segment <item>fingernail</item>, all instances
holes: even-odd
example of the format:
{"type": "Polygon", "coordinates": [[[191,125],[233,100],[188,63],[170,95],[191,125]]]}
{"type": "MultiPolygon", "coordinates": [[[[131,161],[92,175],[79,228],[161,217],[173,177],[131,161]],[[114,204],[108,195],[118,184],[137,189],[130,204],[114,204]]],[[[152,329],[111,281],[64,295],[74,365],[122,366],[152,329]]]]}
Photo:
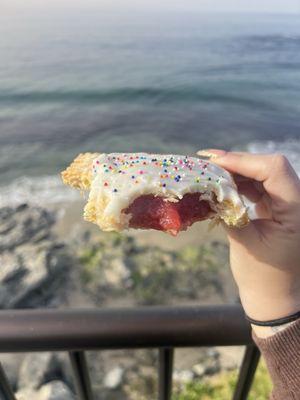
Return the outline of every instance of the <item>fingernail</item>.
{"type": "Polygon", "coordinates": [[[197,153],[197,155],[210,158],[213,159],[224,156],[226,153],[226,151],[217,149],[202,149],[204,150],[199,150],[197,153]]]}

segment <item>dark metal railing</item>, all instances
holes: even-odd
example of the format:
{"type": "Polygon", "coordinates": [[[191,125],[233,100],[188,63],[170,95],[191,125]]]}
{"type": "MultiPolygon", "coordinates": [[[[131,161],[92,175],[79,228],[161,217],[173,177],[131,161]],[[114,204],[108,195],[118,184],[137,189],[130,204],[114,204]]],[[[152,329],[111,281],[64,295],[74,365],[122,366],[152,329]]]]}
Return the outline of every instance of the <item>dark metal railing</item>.
{"type": "MultiPolygon", "coordinates": [[[[181,307],[148,307],[98,310],[6,310],[0,312],[0,352],[68,351],[70,358],[78,398],[82,400],[92,400],[93,398],[88,369],[84,351],[89,350],[153,348],[159,348],[159,400],[170,400],[172,390],[172,376],[174,347],[218,346],[247,345],[233,400],[246,400],[255,372],[259,359],[259,351],[252,342],[249,323],[245,320],[242,308],[238,305],[217,306],[181,307]]],[[[0,368],[0,399],[14,400],[15,398],[2,368],[0,368]]]]}

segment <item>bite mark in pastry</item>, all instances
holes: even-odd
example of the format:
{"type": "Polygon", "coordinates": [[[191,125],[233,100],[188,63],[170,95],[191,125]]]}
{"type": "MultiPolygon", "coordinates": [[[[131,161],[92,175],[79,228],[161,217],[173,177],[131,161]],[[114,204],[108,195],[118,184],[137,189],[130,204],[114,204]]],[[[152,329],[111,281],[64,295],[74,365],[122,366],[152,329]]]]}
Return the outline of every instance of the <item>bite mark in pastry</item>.
{"type": "Polygon", "coordinates": [[[62,174],[64,183],[81,190],[90,190],[88,201],[84,210],[84,216],[85,220],[95,223],[104,231],[121,231],[128,228],[155,229],[164,231],[176,235],[179,231],[184,230],[195,222],[207,219],[221,219],[229,226],[241,227],[249,223],[247,212],[230,173],[213,163],[200,158],[178,155],[165,155],[142,153],[85,153],[78,156],[73,162],[62,174]]]}

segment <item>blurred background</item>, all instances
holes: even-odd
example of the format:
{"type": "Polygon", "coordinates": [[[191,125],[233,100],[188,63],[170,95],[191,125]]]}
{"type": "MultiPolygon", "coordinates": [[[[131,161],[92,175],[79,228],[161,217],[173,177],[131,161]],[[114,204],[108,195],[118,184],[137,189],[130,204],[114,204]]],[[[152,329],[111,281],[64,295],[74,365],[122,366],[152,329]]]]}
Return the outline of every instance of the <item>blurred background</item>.
{"type": "Polygon", "coordinates": [[[1,204],[17,202],[38,193],[38,198],[48,202],[65,200],[72,195],[70,190],[61,188],[58,173],[78,152],[97,149],[101,151],[131,151],[135,150],[194,153],[197,149],[212,146],[227,148],[239,147],[251,150],[274,150],[287,152],[296,162],[299,154],[300,60],[299,0],[275,1],[268,0],[247,2],[242,0],[219,1],[147,1],[121,0],[113,2],[92,0],[71,2],[67,0],[42,2],[36,1],[0,0],[0,164],[1,204]]]}
{"type": "MultiPolygon", "coordinates": [[[[300,175],[300,0],[252,0],[200,1],[92,0],[60,0],[42,1],[0,0],[0,308],[52,307],[101,307],[176,304],[224,303],[237,301],[237,292],[229,271],[227,242],[220,228],[208,233],[206,223],[196,225],[175,239],[158,232],[131,232],[123,234],[103,234],[96,228],[82,221],[82,211],[85,200],[76,192],[62,185],[60,173],[78,153],[86,151],[123,152],[141,151],[194,154],[198,149],[212,147],[260,152],[280,152],[285,154],[300,175]]],[[[205,399],[229,399],[241,353],[241,348],[200,350],[182,353],[176,362],[176,400],[205,399]],[[199,383],[202,377],[217,376],[218,388],[209,380],[206,384],[199,383]]],[[[146,352],[116,352],[90,356],[95,393],[98,399],[152,399],[156,388],[154,353],[146,352]]],[[[25,398],[38,399],[38,388],[55,378],[64,386],[66,399],[72,399],[72,382],[61,354],[42,358],[2,357],[14,387],[25,398]],[[37,377],[34,365],[45,370],[37,377]]],[[[267,399],[270,387],[265,367],[261,366],[252,399],[267,399]]]]}

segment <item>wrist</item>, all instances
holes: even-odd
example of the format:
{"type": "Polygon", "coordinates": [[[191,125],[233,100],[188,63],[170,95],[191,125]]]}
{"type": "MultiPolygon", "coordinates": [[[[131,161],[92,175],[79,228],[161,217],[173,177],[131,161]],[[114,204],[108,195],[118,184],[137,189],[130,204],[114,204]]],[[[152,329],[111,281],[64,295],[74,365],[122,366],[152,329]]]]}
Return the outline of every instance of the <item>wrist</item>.
{"type": "Polygon", "coordinates": [[[300,292],[294,295],[291,293],[284,293],[280,296],[274,296],[268,295],[268,293],[260,295],[255,292],[240,292],[240,296],[243,307],[247,316],[254,320],[261,321],[268,321],[272,320],[286,317],[300,311],[300,292]]]}
{"type": "Polygon", "coordinates": [[[264,327],[251,324],[251,326],[257,337],[262,338],[267,338],[271,336],[275,335],[275,334],[285,330],[288,327],[295,323],[297,321],[292,321],[294,322],[291,322],[274,327],[264,327]]]}

